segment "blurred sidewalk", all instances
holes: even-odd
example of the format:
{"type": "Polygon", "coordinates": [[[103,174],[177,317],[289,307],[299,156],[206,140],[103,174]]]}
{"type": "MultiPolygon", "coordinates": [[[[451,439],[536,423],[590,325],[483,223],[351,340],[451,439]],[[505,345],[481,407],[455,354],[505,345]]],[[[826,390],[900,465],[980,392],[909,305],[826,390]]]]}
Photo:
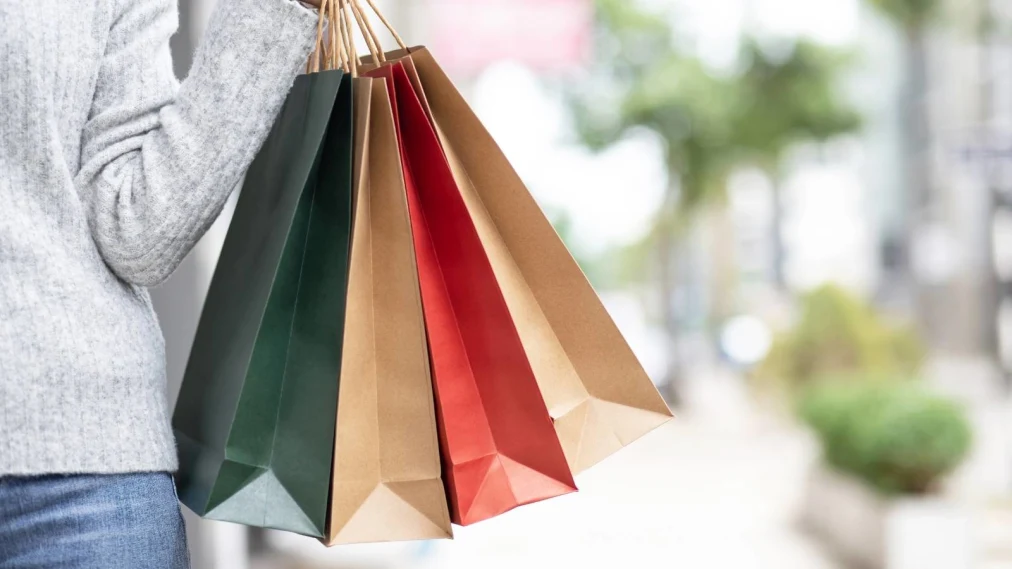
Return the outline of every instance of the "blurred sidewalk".
{"type": "Polygon", "coordinates": [[[288,567],[427,569],[536,569],[629,567],[639,569],[662,567],[757,569],[838,569],[795,525],[795,508],[803,490],[807,463],[815,458],[815,447],[802,433],[757,412],[749,404],[739,377],[712,372],[689,383],[686,392],[687,409],[677,419],[578,479],[582,492],[528,507],[469,528],[457,528],[456,541],[408,545],[355,546],[326,551],[316,543],[274,533],[273,542],[309,560],[288,567]]]}

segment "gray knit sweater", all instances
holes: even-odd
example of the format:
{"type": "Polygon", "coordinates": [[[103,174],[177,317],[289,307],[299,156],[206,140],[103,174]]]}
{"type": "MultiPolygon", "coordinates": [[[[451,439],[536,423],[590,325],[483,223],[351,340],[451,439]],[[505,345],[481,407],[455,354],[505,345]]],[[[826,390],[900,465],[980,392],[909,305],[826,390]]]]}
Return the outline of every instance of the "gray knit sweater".
{"type": "Polygon", "coordinates": [[[177,462],[166,402],[163,340],[146,288],[164,281],[210,225],[256,153],[313,43],[316,14],[292,0],[220,0],[188,78],[180,86],[174,79],[168,42],[177,27],[176,0],[0,0],[0,475],[55,473],[94,473],[175,470],[177,462]]]}

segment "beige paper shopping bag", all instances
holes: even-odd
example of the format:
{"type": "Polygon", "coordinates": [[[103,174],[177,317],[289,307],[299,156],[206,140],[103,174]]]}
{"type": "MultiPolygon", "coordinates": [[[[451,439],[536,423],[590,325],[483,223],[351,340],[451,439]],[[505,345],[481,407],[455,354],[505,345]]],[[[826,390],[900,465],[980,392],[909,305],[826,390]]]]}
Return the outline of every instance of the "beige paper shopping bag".
{"type": "Polygon", "coordinates": [[[324,541],[327,545],[451,537],[451,528],[441,471],[427,349],[407,204],[391,105],[383,80],[355,79],[355,212],[336,434],[329,523],[324,541]]]}
{"type": "MultiPolygon", "coordinates": [[[[580,473],[670,419],[670,412],[582,272],[546,217],[483,125],[425,47],[409,49],[409,54],[446,154],[505,297],[573,472],[580,473]]],[[[404,51],[390,53],[389,59],[404,58],[404,51]]]]}

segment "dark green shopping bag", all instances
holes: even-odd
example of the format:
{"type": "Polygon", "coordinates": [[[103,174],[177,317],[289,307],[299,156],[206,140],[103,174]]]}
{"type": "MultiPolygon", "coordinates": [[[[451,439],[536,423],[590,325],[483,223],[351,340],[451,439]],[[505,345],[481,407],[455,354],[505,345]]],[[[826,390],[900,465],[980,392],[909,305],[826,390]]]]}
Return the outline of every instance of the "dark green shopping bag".
{"type": "Polygon", "coordinates": [[[270,134],[248,172],[205,303],[173,419],[180,455],[179,489],[181,501],[197,514],[213,519],[285,530],[320,537],[325,528],[333,450],[347,281],[351,220],[353,123],[351,77],[337,70],[298,77],[270,134]]]}

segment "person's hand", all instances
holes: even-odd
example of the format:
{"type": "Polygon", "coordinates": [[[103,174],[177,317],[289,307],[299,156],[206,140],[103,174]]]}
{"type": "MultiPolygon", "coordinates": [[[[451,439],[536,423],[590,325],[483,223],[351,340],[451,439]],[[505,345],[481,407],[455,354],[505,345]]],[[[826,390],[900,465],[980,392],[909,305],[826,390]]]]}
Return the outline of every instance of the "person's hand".
{"type": "Polygon", "coordinates": [[[319,9],[321,2],[321,0],[300,0],[302,3],[315,8],[319,9]]]}

